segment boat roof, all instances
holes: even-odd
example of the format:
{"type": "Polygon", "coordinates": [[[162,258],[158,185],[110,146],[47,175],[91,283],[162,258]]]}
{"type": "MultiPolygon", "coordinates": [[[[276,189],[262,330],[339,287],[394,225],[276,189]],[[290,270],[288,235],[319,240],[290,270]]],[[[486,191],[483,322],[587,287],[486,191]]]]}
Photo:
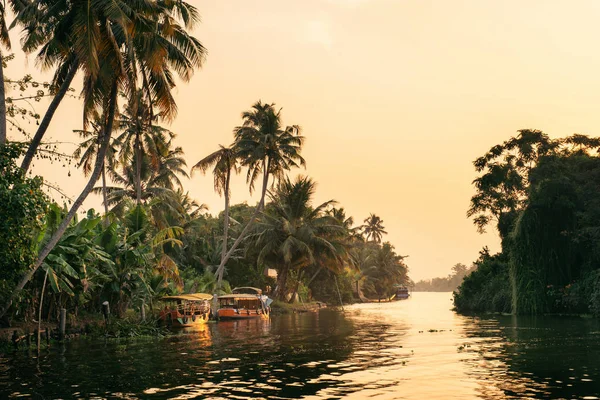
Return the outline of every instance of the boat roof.
{"type": "Polygon", "coordinates": [[[256,294],[232,293],[234,294],[227,294],[219,296],[218,295],[218,299],[237,299],[250,300],[254,299],[255,300],[259,300],[259,299],[256,294]]]}
{"type": "Polygon", "coordinates": [[[244,290],[247,291],[252,291],[256,293],[257,294],[262,294],[262,290],[258,288],[252,287],[237,287],[239,288],[235,288],[231,291],[234,293],[241,293],[240,291],[244,290]]]}
{"type": "Polygon", "coordinates": [[[163,300],[175,300],[196,301],[200,301],[209,300],[213,298],[213,295],[204,293],[194,293],[192,294],[185,294],[170,296],[165,296],[160,299],[163,300]]]}

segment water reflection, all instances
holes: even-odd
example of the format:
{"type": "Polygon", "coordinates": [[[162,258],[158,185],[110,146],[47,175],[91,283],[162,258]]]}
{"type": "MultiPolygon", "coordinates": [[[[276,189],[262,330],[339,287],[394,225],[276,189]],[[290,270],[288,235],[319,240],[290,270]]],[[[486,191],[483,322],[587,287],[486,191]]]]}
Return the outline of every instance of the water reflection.
{"type": "Polygon", "coordinates": [[[379,399],[408,398],[571,398],[593,397],[600,393],[600,328],[596,320],[556,318],[465,317],[452,313],[449,294],[417,293],[412,299],[390,304],[370,304],[347,307],[345,314],[328,309],[317,313],[273,317],[271,321],[257,320],[233,321],[209,325],[162,340],[107,342],[78,341],[44,352],[38,361],[31,353],[17,352],[0,359],[0,396],[52,398],[60,397],[175,398],[364,398],[373,396],[379,399]]]}

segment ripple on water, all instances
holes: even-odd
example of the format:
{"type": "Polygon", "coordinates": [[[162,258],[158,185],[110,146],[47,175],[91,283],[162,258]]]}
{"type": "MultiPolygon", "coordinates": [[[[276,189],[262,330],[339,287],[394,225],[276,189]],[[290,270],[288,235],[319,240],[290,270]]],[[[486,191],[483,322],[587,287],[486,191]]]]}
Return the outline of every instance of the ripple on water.
{"type": "Polygon", "coordinates": [[[462,399],[477,398],[496,399],[529,397],[540,398],[595,398],[600,392],[600,367],[595,355],[600,353],[599,328],[597,321],[576,319],[567,321],[550,318],[514,318],[510,316],[483,316],[478,318],[458,316],[449,310],[449,295],[416,293],[409,301],[349,306],[346,313],[324,310],[320,312],[273,317],[271,321],[245,321],[241,323],[209,324],[200,332],[185,332],[163,340],[140,342],[73,342],[46,352],[37,361],[24,351],[0,357],[0,397],[31,397],[36,393],[47,398],[64,397],[65,393],[78,398],[109,397],[162,399],[167,398],[353,398],[462,399]]]}

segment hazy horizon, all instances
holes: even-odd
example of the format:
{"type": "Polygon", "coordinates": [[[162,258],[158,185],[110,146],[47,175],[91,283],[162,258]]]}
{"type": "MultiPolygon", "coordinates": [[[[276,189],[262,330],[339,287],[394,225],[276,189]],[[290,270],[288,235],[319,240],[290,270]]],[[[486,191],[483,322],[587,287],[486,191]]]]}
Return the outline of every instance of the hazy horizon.
{"type": "MultiPolygon", "coordinates": [[[[241,122],[240,113],[260,99],[281,106],[284,124],[300,124],[307,139],[303,152],[308,167],[290,173],[310,175],[318,184],[315,203],[335,198],[359,224],[372,212],[380,216],[388,233],[383,240],[392,242],[399,254],[408,255],[409,276],[414,280],[448,275],[456,262],[470,265],[484,245],[499,251],[499,241],[494,227],[481,236],[466,215],[476,174],[471,161],[523,128],[539,129],[554,137],[580,133],[598,136],[600,118],[597,114],[600,56],[592,51],[593,38],[600,36],[597,20],[600,4],[589,0],[570,4],[559,2],[482,2],[478,1],[442,2],[375,0],[316,0],[301,2],[264,1],[257,3],[226,1],[196,4],[203,18],[195,34],[209,50],[205,65],[188,84],[180,83],[174,93],[180,111],[170,129],[177,134],[176,145],[183,147],[189,167],[221,145],[232,142],[232,128],[241,122]]],[[[76,142],[72,129],[81,129],[81,101],[70,98],[61,105],[48,131],[52,140],[76,142]]],[[[86,181],[73,167],[69,178],[65,167],[36,162],[35,171],[76,197],[86,181]]],[[[212,215],[222,211],[224,201],[212,190],[213,176],[196,174],[183,185],[198,202],[207,204],[212,215]]],[[[18,79],[25,69],[36,78],[49,79],[34,67],[34,56],[25,61],[18,47],[18,32],[12,31],[15,60],[10,62],[6,75],[18,79]]],[[[249,196],[243,173],[232,182],[232,203],[258,201],[258,195],[249,196]]],[[[100,209],[100,198],[92,197],[84,205],[100,209]]],[[[42,114],[47,102],[35,106],[42,114]]],[[[81,87],[81,76],[76,77],[76,89],[81,87]]]]}

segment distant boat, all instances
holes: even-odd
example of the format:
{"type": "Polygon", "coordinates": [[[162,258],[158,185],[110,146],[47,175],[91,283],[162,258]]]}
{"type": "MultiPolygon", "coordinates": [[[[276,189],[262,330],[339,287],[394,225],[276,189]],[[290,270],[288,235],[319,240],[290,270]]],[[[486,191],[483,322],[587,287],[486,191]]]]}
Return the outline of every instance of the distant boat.
{"type": "Polygon", "coordinates": [[[244,319],[261,318],[268,319],[270,312],[270,305],[272,300],[262,294],[262,290],[251,287],[240,287],[232,290],[232,294],[218,296],[218,306],[217,315],[220,320],[233,320],[244,319]]]}
{"type": "Polygon", "coordinates": [[[167,326],[174,328],[192,327],[197,325],[204,324],[208,321],[210,314],[210,301],[213,297],[213,295],[202,293],[196,293],[192,294],[186,294],[163,297],[160,299],[169,303],[161,312],[159,316],[161,322],[167,326]]]}
{"type": "Polygon", "coordinates": [[[410,293],[408,287],[401,285],[394,285],[396,289],[395,298],[396,300],[400,300],[407,299],[410,297],[410,293]]]}

